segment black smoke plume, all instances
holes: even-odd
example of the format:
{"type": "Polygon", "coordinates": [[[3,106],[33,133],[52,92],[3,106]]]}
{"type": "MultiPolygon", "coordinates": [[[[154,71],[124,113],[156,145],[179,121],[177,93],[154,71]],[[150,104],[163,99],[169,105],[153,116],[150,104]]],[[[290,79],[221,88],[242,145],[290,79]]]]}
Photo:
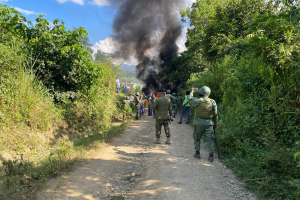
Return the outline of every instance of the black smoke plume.
{"type": "Polygon", "coordinates": [[[179,19],[178,12],[179,9],[184,7],[184,0],[120,0],[121,4],[114,20],[113,27],[113,39],[118,42],[118,48],[112,56],[116,58],[129,59],[131,55],[137,59],[139,63],[136,67],[137,73],[137,78],[144,82],[147,88],[151,89],[164,88],[169,88],[168,81],[166,78],[159,80],[156,79],[156,75],[170,64],[172,59],[177,55],[179,49],[176,43],[177,39],[181,36],[182,25],[179,19]]]}

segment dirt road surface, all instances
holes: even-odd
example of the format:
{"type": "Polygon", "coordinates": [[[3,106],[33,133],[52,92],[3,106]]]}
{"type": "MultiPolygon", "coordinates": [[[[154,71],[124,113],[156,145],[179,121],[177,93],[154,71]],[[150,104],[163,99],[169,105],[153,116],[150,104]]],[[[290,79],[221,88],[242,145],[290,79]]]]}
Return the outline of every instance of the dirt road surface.
{"type": "Polygon", "coordinates": [[[37,200],[93,200],[97,199],[106,200],[110,199],[153,200],[225,200],[233,199],[256,200],[254,195],[245,190],[242,183],[236,179],[233,173],[228,169],[217,159],[212,163],[207,162],[208,154],[206,145],[202,143],[200,160],[193,157],[194,151],[192,133],[192,126],[184,124],[178,124],[178,118],[170,125],[171,139],[172,145],[163,144],[166,138],[163,130],[162,138],[162,145],[153,144],[155,137],[155,120],[149,116],[143,116],[141,120],[135,121],[120,137],[109,144],[105,144],[93,158],[88,159],[83,163],[72,171],[64,175],[57,179],[50,180],[45,189],[38,194],[37,200]]]}

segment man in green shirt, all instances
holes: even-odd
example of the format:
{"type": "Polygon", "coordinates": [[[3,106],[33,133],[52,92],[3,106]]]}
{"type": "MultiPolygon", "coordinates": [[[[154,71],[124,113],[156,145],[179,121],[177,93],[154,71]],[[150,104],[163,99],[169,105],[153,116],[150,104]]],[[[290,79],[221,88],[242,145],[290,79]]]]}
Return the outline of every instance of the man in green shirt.
{"type": "Polygon", "coordinates": [[[213,162],[214,158],[214,141],[215,137],[214,132],[214,128],[216,128],[217,124],[218,117],[217,114],[217,106],[216,102],[212,99],[208,98],[211,92],[210,88],[206,86],[205,86],[201,88],[200,88],[199,92],[200,94],[200,98],[193,98],[194,89],[193,87],[190,95],[190,99],[191,98],[189,102],[192,107],[195,107],[195,114],[193,122],[194,128],[194,135],[193,133],[194,140],[194,144],[196,152],[194,156],[196,158],[200,159],[200,145],[201,141],[200,141],[203,135],[205,140],[208,141],[209,152],[209,156],[208,161],[213,162]]]}
{"type": "Polygon", "coordinates": [[[160,144],[161,127],[164,126],[165,133],[167,138],[166,144],[171,144],[170,141],[170,130],[168,126],[169,120],[172,120],[172,106],[170,101],[168,97],[166,97],[163,90],[158,90],[158,97],[150,107],[156,110],[156,142],[155,140],[154,144],[160,144]]]}
{"type": "Polygon", "coordinates": [[[172,93],[172,96],[171,94],[170,98],[172,105],[173,115],[174,119],[177,113],[178,104],[177,106],[177,104],[178,100],[176,96],[176,93],[172,93]]]}

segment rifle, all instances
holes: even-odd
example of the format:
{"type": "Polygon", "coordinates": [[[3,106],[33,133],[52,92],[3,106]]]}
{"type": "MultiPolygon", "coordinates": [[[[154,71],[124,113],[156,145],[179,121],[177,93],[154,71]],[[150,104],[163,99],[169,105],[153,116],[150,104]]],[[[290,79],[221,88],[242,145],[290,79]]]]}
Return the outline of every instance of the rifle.
{"type": "Polygon", "coordinates": [[[220,158],[220,151],[217,138],[215,128],[214,129],[215,142],[216,146],[218,155],[219,160],[220,158]]]}

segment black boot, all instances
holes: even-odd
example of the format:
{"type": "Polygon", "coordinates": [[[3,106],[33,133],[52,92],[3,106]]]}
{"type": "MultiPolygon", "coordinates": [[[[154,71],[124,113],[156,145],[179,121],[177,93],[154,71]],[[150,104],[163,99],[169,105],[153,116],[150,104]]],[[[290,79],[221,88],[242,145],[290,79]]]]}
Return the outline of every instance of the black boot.
{"type": "Polygon", "coordinates": [[[178,124],[182,124],[181,120],[178,124]]]}
{"type": "Polygon", "coordinates": [[[195,158],[200,159],[201,157],[200,158],[200,153],[201,152],[197,151],[196,152],[194,155],[195,158]]]}
{"type": "Polygon", "coordinates": [[[214,160],[214,154],[212,153],[210,153],[208,160],[209,162],[213,162],[214,160]]]}

